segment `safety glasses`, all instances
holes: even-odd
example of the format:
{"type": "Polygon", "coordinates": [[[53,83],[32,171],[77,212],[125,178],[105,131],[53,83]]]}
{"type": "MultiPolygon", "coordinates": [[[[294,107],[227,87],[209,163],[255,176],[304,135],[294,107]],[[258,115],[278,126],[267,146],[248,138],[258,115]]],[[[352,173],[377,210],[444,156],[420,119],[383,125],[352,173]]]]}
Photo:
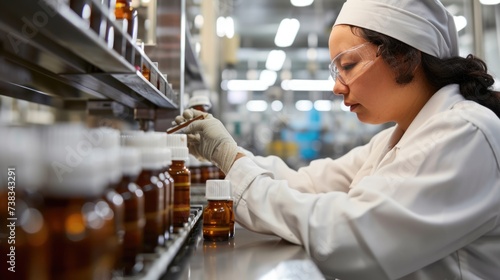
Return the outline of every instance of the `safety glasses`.
{"type": "Polygon", "coordinates": [[[338,54],[332,61],[329,67],[331,75],[334,81],[339,80],[342,84],[347,85],[352,82],[369,68],[380,54],[381,45],[378,46],[378,49],[374,49],[371,43],[368,42],[363,44],[355,46],[338,54]]]}

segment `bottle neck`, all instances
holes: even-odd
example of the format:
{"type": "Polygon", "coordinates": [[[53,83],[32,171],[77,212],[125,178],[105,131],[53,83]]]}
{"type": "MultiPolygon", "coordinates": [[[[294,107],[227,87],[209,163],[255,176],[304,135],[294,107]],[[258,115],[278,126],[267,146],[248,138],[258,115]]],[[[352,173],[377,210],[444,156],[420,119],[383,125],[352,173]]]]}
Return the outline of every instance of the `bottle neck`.
{"type": "Polygon", "coordinates": [[[172,160],[171,168],[172,167],[181,168],[185,167],[185,161],[183,160],[172,160]]]}
{"type": "Polygon", "coordinates": [[[211,199],[207,200],[209,202],[207,203],[218,204],[227,204],[229,200],[225,199],[220,200],[218,199],[211,199]]]}
{"type": "Polygon", "coordinates": [[[133,174],[135,175],[129,174],[123,174],[122,179],[121,181],[124,182],[135,182],[138,176],[138,174],[133,174]]]}
{"type": "Polygon", "coordinates": [[[153,168],[149,168],[147,169],[143,169],[142,172],[143,173],[150,175],[158,175],[161,171],[161,169],[153,168]]]}
{"type": "Polygon", "coordinates": [[[207,112],[206,108],[204,107],[206,106],[200,105],[196,105],[191,107],[193,109],[195,109],[203,112],[207,112]]]}

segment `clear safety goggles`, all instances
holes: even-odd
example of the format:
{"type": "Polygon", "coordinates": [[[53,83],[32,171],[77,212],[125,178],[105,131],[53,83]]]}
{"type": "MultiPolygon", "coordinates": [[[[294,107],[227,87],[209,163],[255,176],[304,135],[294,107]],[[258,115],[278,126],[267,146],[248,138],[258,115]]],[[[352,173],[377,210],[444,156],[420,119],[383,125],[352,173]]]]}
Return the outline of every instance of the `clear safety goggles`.
{"type": "Polygon", "coordinates": [[[374,49],[371,43],[368,42],[363,44],[355,46],[338,54],[331,62],[329,66],[330,73],[334,81],[339,80],[342,84],[347,85],[349,84],[368,69],[380,55],[381,44],[378,49],[374,49]]]}

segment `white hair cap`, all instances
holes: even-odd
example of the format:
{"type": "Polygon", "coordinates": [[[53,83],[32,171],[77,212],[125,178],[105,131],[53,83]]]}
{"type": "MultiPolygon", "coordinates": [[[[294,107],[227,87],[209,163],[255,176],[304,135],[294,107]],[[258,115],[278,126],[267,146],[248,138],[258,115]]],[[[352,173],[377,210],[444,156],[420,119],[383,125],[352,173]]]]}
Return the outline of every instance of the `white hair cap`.
{"type": "Polygon", "coordinates": [[[344,4],[334,25],[344,24],[356,26],[378,32],[394,38],[407,44],[427,54],[440,58],[447,58],[459,55],[458,46],[458,37],[456,28],[453,17],[439,1],[435,0],[348,0],[344,4]]]}

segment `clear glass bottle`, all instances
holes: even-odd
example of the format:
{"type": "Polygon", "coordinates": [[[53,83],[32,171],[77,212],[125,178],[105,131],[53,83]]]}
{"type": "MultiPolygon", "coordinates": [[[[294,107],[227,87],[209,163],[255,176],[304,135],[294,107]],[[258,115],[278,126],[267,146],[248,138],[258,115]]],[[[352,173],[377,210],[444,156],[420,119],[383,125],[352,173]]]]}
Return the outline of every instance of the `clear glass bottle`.
{"type": "Polygon", "coordinates": [[[223,180],[208,180],[206,184],[206,196],[208,203],[203,212],[203,239],[209,241],[225,241],[229,240],[230,232],[230,220],[232,211],[229,207],[227,202],[230,198],[230,188],[229,181],[223,180]]]}
{"type": "Polygon", "coordinates": [[[145,201],[143,192],[135,182],[141,171],[141,155],[139,149],[128,147],[122,147],[120,150],[120,163],[123,176],[121,180],[116,187],[116,191],[121,194],[124,200],[125,207],[124,224],[125,232],[122,245],[122,253],[118,262],[120,268],[125,276],[135,275],[141,272],[144,267],[143,259],[141,255],[144,237],[143,235],[146,219],[145,221],[144,205],[145,201]]]}
{"type": "Polygon", "coordinates": [[[170,149],[172,154],[172,163],[168,171],[174,182],[174,213],[173,218],[174,230],[185,227],[185,224],[189,222],[190,210],[190,196],[191,174],[186,165],[188,159],[187,136],[184,134],[167,134],[167,145],[170,149]]]}

